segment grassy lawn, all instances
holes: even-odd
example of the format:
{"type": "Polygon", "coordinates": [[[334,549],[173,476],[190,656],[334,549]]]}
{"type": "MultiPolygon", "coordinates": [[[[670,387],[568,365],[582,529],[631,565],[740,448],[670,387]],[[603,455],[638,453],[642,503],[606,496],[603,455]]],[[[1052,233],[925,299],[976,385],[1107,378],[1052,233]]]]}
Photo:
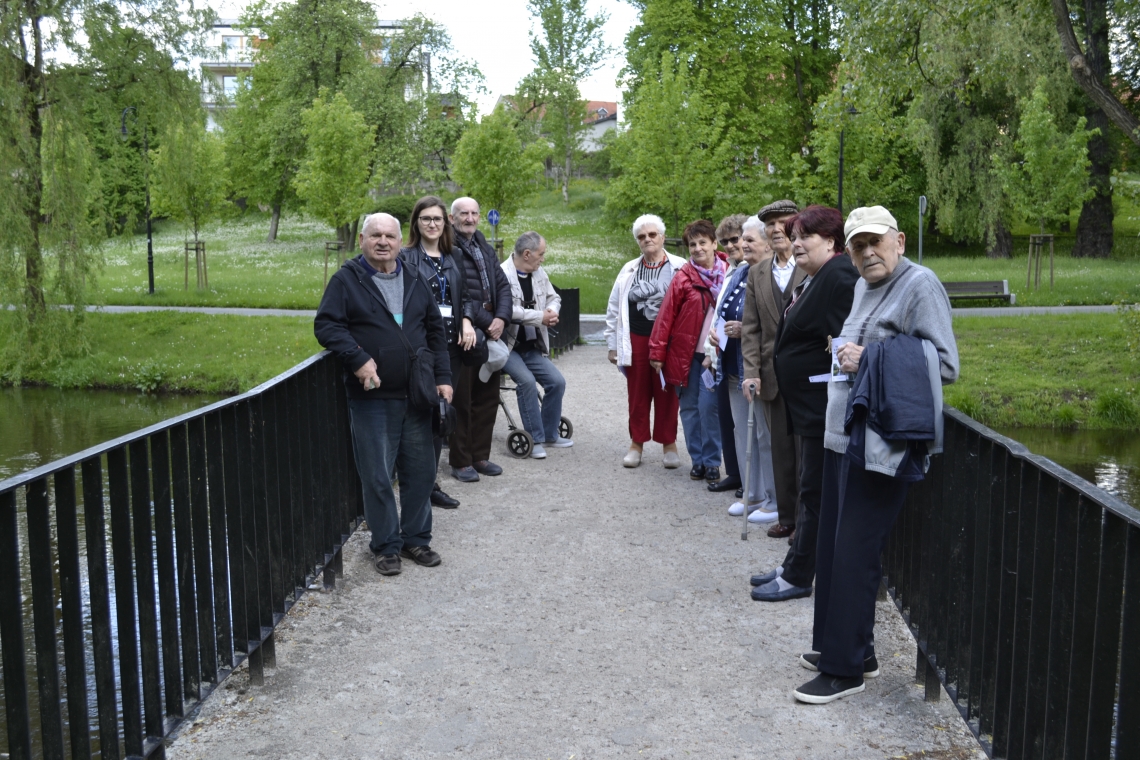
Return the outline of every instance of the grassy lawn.
{"type": "MultiPolygon", "coordinates": [[[[265,243],[268,216],[255,211],[238,218],[209,225],[201,235],[207,246],[210,289],[198,291],[192,279],[189,291],[184,289],[184,233],[178,225],[165,221],[156,222],[155,247],[156,295],[146,294],[146,244],[143,235],[109,241],[104,252],[105,265],[91,298],[94,303],[264,307],[313,309],[319,301],[324,281],[324,244],[333,234],[318,222],[294,215],[283,217],[277,243],[265,243]]],[[[503,223],[499,231],[509,248],[519,233],[534,228],[548,239],[546,267],[559,287],[580,287],[583,313],[604,313],[613,278],[619,266],[639,253],[629,233],[610,229],[602,219],[604,184],[584,179],[573,187],[569,209],[563,205],[557,189],[536,194],[528,207],[503,223]]],[[[933,245],[923,261],[945,280],[1008,280],[1019,305],[1060,305],[1140,302],[1140,238],[1136,238],[1130,215],[1119,217],[1117,256],[1108,260],[1078,260],[1068,257],[1072,237],[1059,238],[1055,267],[1055,286],[1026,289],[1026,238],[1015,238],[1017,256],[1008,260],[991,260],[971,250],[960,256],[961,248],[933,245]]],[[[914,239],[909,246],[912,260],[918,256],[914,239]]]]}
{"type": "MultiPolygon", "coordinates": [[[[25,383],[67,388],[95,387],[184,392],[234,393],[245,391],[286,370],[320,350],[314,337],[311,319],[285,317],[239,317],[165,312],[121,315],[89,314],[86,327],[90,348],[88,355],[72,358],[58,366],[33,369],[24,378],[25,383]]],[[[0,325],[11,316],[0,314],[0,325]]]]}
{"type": "Polygon", "coordinates": [[[1072,428],[1140,429],[1140,353],[1136,352],[1138,318],[1129,323],[1119,314],[1089,315],[1055,315],[1035,317],[988,317],[956,318],[953,323],[961,356],[961,380],[946,389],[946,402],[988,425],[1002,427],[1022,426],[1072,428]]]}

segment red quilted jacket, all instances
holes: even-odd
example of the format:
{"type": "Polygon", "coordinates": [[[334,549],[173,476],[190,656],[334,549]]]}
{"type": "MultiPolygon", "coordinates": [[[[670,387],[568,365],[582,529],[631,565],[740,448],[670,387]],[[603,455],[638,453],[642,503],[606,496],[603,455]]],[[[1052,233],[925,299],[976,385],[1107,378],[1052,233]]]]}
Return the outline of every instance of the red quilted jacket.
{"type": "MultiPolygon", "coordinates": [[[[663,372],[666,383],[680,387],[686,387],[693,355],[699,348],[703,350],[704,336],[700,334],[708,309],[714,305],[714,297],[690,262],[686,263],[673,277],[656,320],[650,338],[650,360],[664,362],[663,372]]],[[[717,251],[718,260],[728,260],[722,251],[717,251]]]]}

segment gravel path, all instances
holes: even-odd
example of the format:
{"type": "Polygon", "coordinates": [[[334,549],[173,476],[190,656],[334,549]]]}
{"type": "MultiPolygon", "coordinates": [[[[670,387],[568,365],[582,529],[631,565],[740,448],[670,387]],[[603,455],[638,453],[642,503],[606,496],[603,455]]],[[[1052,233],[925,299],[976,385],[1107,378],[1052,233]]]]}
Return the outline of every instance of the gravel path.
{"type": "Polygon", "coordinates": [[[171,758],[267,757],[272,758],[684,758],[985,758],[947,699],[927,705],[914,681],[915,643],[889,602],[878,605],[877,645],[883,676],[869,681],[866,692],[823,707],[795,704],[790,691],[812,675],[796,663],[810,641],[812,599],[765,605],[749,599],[747,576],[780,561],[788,545],[754,529],[748,542],[740,540],[740,521],[725,515],[729,501],[688,480],[687,469],[663,470],[660,447],[649,445],[641,468],[626,471],[619,462],[627,447],[624,384],[599,347],[577,348],[557,362],[569,381],[565,413],[575,424],[575,447],[549,451],[547,461],[509,459],[505,454],[505,422],[500,414],[494,450],[506,473],[467,486],[443,476],[443,487],[464,502],[456,511],[435,510],[435,547],[444,563],[432,570],[408,565],[398,578],[382,578],[370,568],[366,532],[358,531],[345,548],[345,575],[333,593],[309,592],[277,628],[277,665],[261,688],[251,689],[242,670],[211,696],[168,751],[171,758]]]}

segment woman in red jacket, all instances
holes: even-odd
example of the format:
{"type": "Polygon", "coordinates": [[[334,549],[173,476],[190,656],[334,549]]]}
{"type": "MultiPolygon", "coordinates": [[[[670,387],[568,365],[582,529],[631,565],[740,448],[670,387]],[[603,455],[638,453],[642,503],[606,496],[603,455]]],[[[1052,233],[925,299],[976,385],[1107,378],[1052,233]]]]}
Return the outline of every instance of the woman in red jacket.
{"type": "Polygon", "coordinates": [[[702,381],[705,339],[712,324],[715,303],[727,271],[727,255],[716,250],[715,228],[709,220],[698,220],[685,227],[683,238],[690,252],[690,259],[675,275],[670,285],[650,337],[650,365],[663,374],[664,383],[677,386],[680,400],[680,416],[693,466],[689,476],[693,479],[714,482],[720,480],[721,443],[715,387],[702,381]]]}

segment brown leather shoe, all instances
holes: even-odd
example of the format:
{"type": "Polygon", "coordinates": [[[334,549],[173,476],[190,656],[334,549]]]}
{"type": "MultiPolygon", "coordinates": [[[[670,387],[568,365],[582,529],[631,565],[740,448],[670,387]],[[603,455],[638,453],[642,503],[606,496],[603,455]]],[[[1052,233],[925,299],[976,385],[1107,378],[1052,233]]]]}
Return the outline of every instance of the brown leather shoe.
{"type": "Polygon", "coordinates": [[[779,539],[791,536],[794,530],[794,526],[786,526],[777,523],[768,529],[767,534],[770,537],[779,539]]]}

